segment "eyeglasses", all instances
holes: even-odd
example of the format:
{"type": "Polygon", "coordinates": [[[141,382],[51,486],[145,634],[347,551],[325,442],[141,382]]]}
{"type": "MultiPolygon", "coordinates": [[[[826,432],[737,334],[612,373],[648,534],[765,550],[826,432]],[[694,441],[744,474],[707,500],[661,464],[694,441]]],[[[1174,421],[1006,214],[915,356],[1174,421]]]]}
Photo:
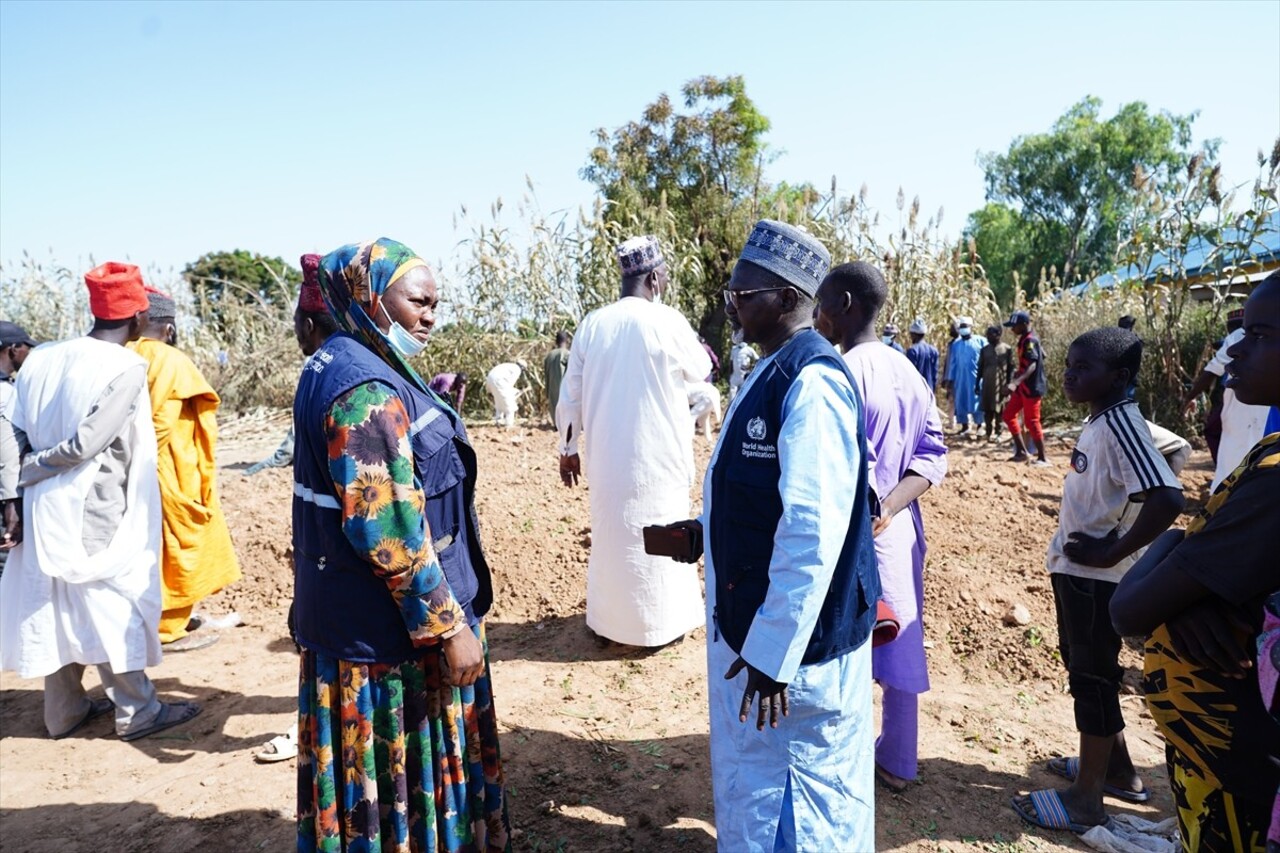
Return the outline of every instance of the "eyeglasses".
{"type": "Polygon", "coordinates": [[[748,290],[734,289],[724,289],[722,292],[726,306],[731,305],[736,308],[741,297],[749,297],[757,294],[785,290],[791,288],[788,286],[774,287],[748,290]]]}

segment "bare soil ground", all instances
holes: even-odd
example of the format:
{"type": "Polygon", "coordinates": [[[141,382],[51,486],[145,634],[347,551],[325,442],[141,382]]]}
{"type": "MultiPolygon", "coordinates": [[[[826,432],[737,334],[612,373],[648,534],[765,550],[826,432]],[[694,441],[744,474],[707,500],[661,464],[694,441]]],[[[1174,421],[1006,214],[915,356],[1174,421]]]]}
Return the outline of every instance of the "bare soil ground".
{"type": "MultiPolygon", "coordinates": [[[[586,630],[583,617],[589,525],[587,492],[559,486],[553,432],[536,426],[507,431],[479,425],[471,431],[481,462],[480,512],[486,543],[499,576],[489,634],[517,851],[709,851],[715,848],[706,716],[704,637],[701,629],[660,650],[640,651],[602,645],[586,630]]],[[[273,469],[245,479],[239,470],[272,451],[288,423],[281,412],[228,421],[220,450],[223,501],[244,572],[242,581],[205,603],[214,616],[235,609],[246,622],[206,649],[168,656],[151,673],[164,697],[195,698],[206,708],[193,723],[129,745],[116,739],[105,719],[60,742],[43,737],[40,682],[0,677],[0,845],[6,851],[281,851],[293,849],[294,764],[254,764],[254,748],[290,725],[295,715],[296,658],[284,624],[291,590],[290,520],[291,472],[273,469]]],[[[1026,828],[1008,807],[1011,795],[1058,781],[1042,769],[1047,758],[1076,752],[1072,710],[1056,648],[1052,595],[1042,561],[1053,530],[1068,453],[1066,439],[1050,441],[1051,469],[1008,464],[1006,447],[957,441],[947,481],[923,499],[930,544],[926,620],[933,688],[922,700],[920,781],[902,795],[877,794],[877,844],[880,850],[1083,850],[1075,837],[1026,828]],[[1001,617],[1016,602],[1030,610],[1031,625],[1007,627],[1001,617]]],[[[1137,694],[1124,698],[1130,748],[1155,796],[1148,806],[1108,806],[1149,816],[1170,814],[1161,744],[1137,694]]],[[[1207,455],[1199,451],[1182,478],[1194,507],[1212,477],[1207,455]]],[[[1136,689],[1139,655],[1126,650],[1130,689],[1136,689]]],[[[705,464],[709,449],[699,438],[699,459],[705,464]]],[[[85,682],[101,691],[91,670],[85,682]]]]}

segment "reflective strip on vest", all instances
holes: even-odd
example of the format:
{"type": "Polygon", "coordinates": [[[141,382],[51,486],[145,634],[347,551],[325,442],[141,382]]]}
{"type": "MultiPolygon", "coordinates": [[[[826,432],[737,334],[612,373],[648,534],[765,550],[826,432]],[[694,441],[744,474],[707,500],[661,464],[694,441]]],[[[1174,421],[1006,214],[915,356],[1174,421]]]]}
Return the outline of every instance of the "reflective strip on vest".
{"type": "Polygon", "coordinates": [[[442,414],[440,410],[435,408],[430,408],[418,418],[410,425],[409,432],[410,437],[415,436],[442,414]]]}
{"type": "Polygon", "coordinates": [[[302,484],[295,481],[294,488],[294,494],[303,500],[324,508],[336,510],[340,510],[341,506],[336,498],[328,495],[318,494],[302,484]]]}

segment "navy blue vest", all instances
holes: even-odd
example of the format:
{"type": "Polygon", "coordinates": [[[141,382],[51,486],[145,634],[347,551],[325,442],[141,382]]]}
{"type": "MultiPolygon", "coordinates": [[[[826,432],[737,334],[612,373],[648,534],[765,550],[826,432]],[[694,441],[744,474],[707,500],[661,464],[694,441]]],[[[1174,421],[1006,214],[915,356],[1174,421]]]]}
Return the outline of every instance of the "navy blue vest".
{"type": "Polygon", "coordinates": [[[392,388],[407,408],[415,467],[426,497],[425,514],[435,550],[452,592],[473,625],[488,611],[492,600],[491,574],[480,543],[474,501],[476,458],[460,418],[435,395],[417,388],[355,339],[343,332],[331,336],[310,360],[300,380],[294,403],[296,441],[294,460],[293,542],[295,573],[295,613],[297,640],[303,647],[342,659],[360,662],[400,662],[417,656],[399,609],[384,581],[374,574],[371,565],[354,550],[341,529],[341,513],[329,468],[324,419],[339,396],[359,385],[376,379],[392,388]]]}
{"type": "MultiPolygon", "coordinates": [[[[776,355],[739,402],[721,438],[720,453],[712,473],[712,506],[708,539],[715,566],[716,592],[716,624],[730,647],[740,652],[756,613],[765,600],[770,583],[769,570],[776,531],[783,509],[778,487],[781,471],[776,441],[782,425],[782,404],[801,367],[823,361],[846,374],[858,402],[858,418],[862,420],[862,402],[856,383],[836,350],[812,329],[797,333],[776,355]]],[[[857,429],[860,460],[855,497],[845,541],[814,631],[801,662],[806,665],[823,662],[862,645],[869,637],[875,621],[875,606],[881,591],[871,530],[864,428],[857,429]]]]}

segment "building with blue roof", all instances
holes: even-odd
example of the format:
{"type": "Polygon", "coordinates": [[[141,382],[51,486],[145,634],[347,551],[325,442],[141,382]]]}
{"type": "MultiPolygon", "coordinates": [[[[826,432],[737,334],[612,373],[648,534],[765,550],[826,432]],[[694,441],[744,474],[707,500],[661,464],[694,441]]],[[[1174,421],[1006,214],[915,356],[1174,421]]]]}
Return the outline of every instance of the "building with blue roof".
{"type": "MultiPolygon", "coordinates": [[[[1280,211],[1274,211],[1264,218],[1258,233],[1251,238],[1249,233],[1234,227],[1223,228],[1216,243],[1203,236],[1197,236],[1189,242],[1182,260],[1185,275],[1176,275],[1179,280],[1185,280],[1190,288],[1192,297],[1198,301],[1207,301],[1217,298],[1246,298],[1254,284],[1280,268],[1280,211]],[[1235,244],[1250,242],[1245,260],[1237,265],[1233,264],[1240,256],[1244,248],[1235,244]]],[[[1156,253],[1145,267],[1132,265],[1109,272],[1068,289],[1074,294],[1081,295],[1092,289],[1108,289],[1127,282],[1150,284],[1171,280],[1177,272],[1167,253],[1156,253]]]]}

